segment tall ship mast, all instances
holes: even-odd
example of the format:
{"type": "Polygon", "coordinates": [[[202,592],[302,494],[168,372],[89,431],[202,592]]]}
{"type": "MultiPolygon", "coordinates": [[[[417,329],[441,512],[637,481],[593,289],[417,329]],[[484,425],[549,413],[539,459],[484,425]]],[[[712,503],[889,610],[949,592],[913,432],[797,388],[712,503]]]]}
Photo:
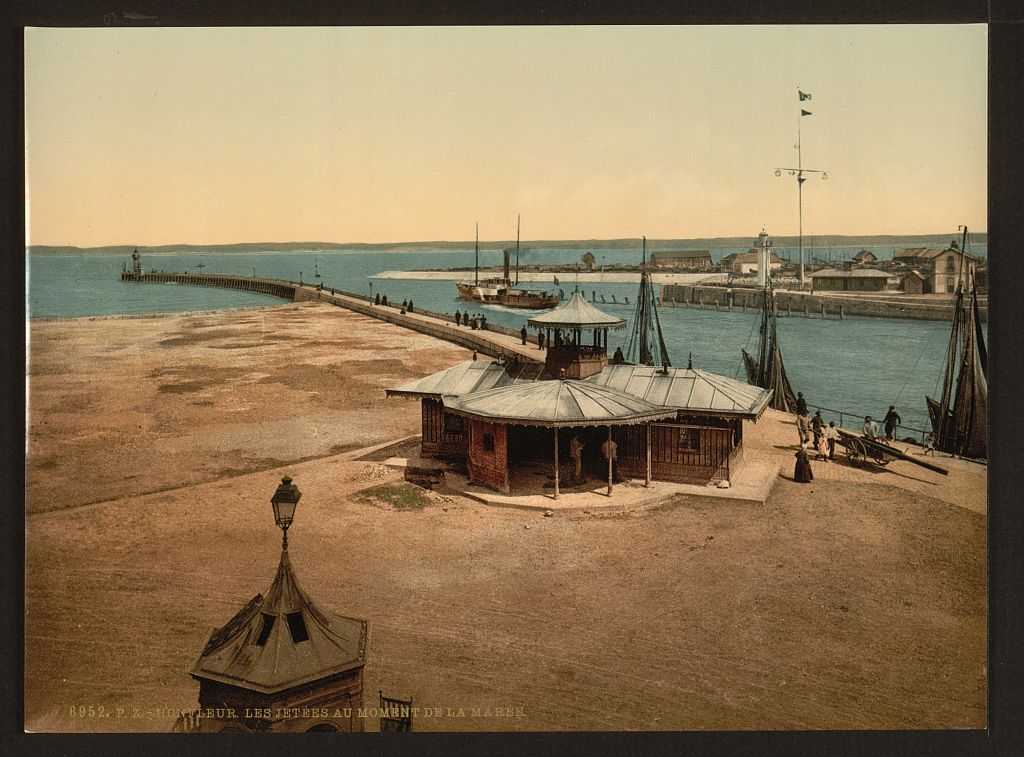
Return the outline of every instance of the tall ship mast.
{"type": "Polygon", "coordinates": [[[770,252],[771,242],[763,229],[755,243],[759,248],[758,281],[763,286],[762,295],[762,309],[760,322],[758,346],[756,359],[745,350],[741,348],[748,384],[774,391],[769,407],[791,413],[796,411],[796,399],[787,375],[780,350],[777,332],[777,311],[770,277],[770,252]]]}
{"type": "Polygon", "coordinates": [[[954,312],[943,376],[943,386],[939,401],[925,396],[933,431],[933,444],[936,449],[958,456],[974,458],[987,458],[987,354],[972,266],[968,272],[970,295],[966,298],[964,274],[969,265],[967,228],[964,226],[961,246],[960,277],[955,296],[954,312]]]}
{"type": "MultiPolygon", "coordinates": [[[[561,294],[522,289],[512,283],[510,276],[510,259],[512,250],[508,247],[503,250],[503,274],[501,278],[494,277],[481,280],[479,274],[479,233],[477,224],[474,277],[473,283],[456,283],[459,298],[467,300],[502,305],[507,307],[539,310],[553,308],[561,302],[561,294]]],[[[516,270],[515,280],[518,284],[519,274],[519,220],[517,216],[516,270]]]]}
{"type": "Polygon", "coordinates": [[[654,287],[646,267],[646,237],[642,239],[642,260],[640,286],[633,318],[633,326],[624,356],[627,362],[651,366],[658,365],[667,370],[671,364],[657,312],[654,287]]]}

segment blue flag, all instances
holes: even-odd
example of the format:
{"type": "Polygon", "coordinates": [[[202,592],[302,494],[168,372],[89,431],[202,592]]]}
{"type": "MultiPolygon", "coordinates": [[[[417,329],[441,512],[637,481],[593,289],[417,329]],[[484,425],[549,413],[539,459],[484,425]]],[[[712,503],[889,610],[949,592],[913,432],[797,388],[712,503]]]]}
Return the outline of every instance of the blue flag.
{"type": "Polygon", "coordinates": [[[812,98],[811,94],[805,93],[799,90],[798,89],[799,101],[811,100],[812,98]]]}
{"type": "Polygon", "coordinates": [[[801,109],[801,116],[807,116],[812,115],[812,112],[801,109]]]}

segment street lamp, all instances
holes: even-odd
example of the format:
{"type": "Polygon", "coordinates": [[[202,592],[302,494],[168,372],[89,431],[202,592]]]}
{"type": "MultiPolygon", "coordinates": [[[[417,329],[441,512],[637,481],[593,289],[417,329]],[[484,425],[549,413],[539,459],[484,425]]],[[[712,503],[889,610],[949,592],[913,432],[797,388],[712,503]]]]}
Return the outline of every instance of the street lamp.
{"type": "Polygon", "coordinates": [[[281,483],[277,488],[271,500],[276,524],[283,532],[283,539],[282,546],[283,550],[287,551],[287,531],[292,522],[297,505],[301,497],[301,493],[290,477],[286,475],[282,479],[281,483]]]}

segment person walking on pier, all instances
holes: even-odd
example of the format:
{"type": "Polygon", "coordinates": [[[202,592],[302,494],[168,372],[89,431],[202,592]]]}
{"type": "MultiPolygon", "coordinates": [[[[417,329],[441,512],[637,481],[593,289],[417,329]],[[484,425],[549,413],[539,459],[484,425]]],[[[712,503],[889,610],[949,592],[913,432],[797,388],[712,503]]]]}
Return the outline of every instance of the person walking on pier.
{"type": "Polygon", "coordinates": [[[381,303],[381,296],[379,292],[375,295],[375,297],[374,304],[379,306],[381,303]]]}
{"type": "Polygon", "coordinates": [[[456,326],[460,326],[461,324],[461,313],[458,309],[455,314],[455,322],[456,326]]]}
{"type": "Polygon", "coordinates": [[[899,424],[901,424],[902,420],[898,413],[895,410],[894,406],[889,406],[888,412],[884,418],[883,421],[886,439],[890,441],[893,440],[896,429],[899,424]]]}
{"type": "Polygon", "coordinates": [[[543,331],[537,333],[537,342],[539,351],[544,349],[544,342],[545,336],[543,331]]]}
{"type": "Polygon", "coordinates": [[[414,311],[414,305],[412,300],[410,299],[408,303],[408,308],[407,308],[409,313],[413,313],[414,311]]]}
{"type": "Polygon", "coordinates": [[[520,331],[521,340],[521,344],[525,346],[527,344],[527,340],[528,334],[525,324],[520,331]]]}
{"type": "Polygon", "coordinates": [[[402,303],[402,307],[403,309],[407,308],[408,304],[408,301],[405,299],[403,299],[402,303]]]}

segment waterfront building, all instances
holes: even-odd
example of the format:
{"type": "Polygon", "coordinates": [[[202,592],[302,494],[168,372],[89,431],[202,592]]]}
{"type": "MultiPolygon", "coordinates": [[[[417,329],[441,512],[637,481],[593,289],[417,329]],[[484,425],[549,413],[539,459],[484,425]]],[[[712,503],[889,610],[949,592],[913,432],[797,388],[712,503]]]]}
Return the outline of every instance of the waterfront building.
{"type": "Polygon", "coordinates": [[[573,438],[583,444],[583,469],[603,479],[608,464],[602,448],[609,439],[616,444],[618,473],[629,477],[706,484],[733,480],[743,465],[743,421],[757,422],[771,399],[772,391],[697,369],[649,365],[609,364],[607,352],[608,330],[624,328],[625,322],[588,304],[577,291],[565,304],[529,320],[529,326],[546,332],[550,346],[543,365],[469,361],[387,391],[388,396],[418,397],[422,402],[422,456],[453,459],[465,464],[471,481],[504,493],[521,492],[531,470],[545,466],[554,476],[554,495],[558,496],[560,482],[559,461],[567,461],[573,438]]]}
{"type": "Polygon", "coordinates": [[[818,291],[845,291],[868,292],[880,292],[885,290],[890,275],[886,272],[871,268],[840,270],[828,268],[809,274],[812,284],[811,293],[818,291]]]}
{"type": "Polygon", "coordinates": [[[711,268],[713,263],[709,250],[682,250],[678,251],[662,250],[651,253],[649,265],[656,268],[677,268],[703,270],[711,268]]]}
{"type": "MultiPolygon", "coordinates": [[[[745,253],[734,254],[726,257],[731,259],[728,265],[728,270],[737,275],[747,275],[758,272],[759,264],[760,251],[752,249],[745,253]]],[[[770,257],[769,268],[773,271],[783,267],[783,261],[773,253],[769,253],[770,257]]],[[[724,265],[726,259],[722,259],[724,265]]]]}
{"type": "Polygon", "coordinates": [[[928,281],[918,270],[912,269],[903,275],[900,283],[900,287],[905,294],[924,294],[928,281]]]}
{"type": "Polygon", "coordinates": [[[853,263],[861,265],[875,263],[878,259],[876,255],[870,251],[865,249],[863,249],[853,256],[853,263]]]}

